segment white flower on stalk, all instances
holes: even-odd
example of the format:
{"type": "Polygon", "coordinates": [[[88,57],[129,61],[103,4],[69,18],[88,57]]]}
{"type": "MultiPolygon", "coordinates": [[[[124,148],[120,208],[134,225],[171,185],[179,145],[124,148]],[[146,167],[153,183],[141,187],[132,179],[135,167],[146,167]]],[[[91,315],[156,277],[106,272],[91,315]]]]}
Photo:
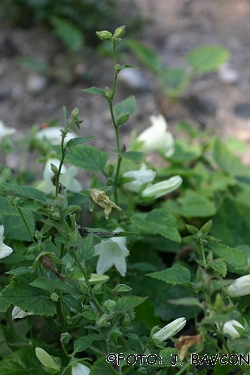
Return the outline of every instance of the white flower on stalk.
{"type": "Polygon", "coordinates": [[[2,225],[0,225],[0,259],[4,258],[10,255],[13,251],[13,249],[3,243],[4,236],[3,238],[4,230],[4,226],[2,225]]]}
{"type": "MultiPolygon", "coordinates": [[[[61,144],[62,135],[61,130],[63,128],[59,127],[48,127],[37,132],[36,134],[36,138],[41,140],[45,139],[49,140],[52,145],[57,145],[61,144]]],[[[78,136],[73,132],[69,132],[66,136],[64,141],[66,141],[66,142],[73,138],[75,138],[78,136]]]]}
{"type": "Polygon", "coordinates": [[[174,152],[174,139],[172,133],[167,131],[167,123],[163,115],[159,114],[161,115],[155,116],[150,116],[150,120],[152,125],[144,131],[138,136],[136,140],[143,143],[140,150],[147,152],[148,151],[163,150],[165,156],[170,157],[174,152]]]}
{"type": "Polygon", "coordinates": [[[130,182],[126,182],[124,185],[125,188],[131,191],[135,192],[139,192],[140,189],[143,184],[152,182],[155,178],[156,172],[150,169],[147,169],[146,164],[145,166],[144,162],[139,170],[135,170],[129,171],[124,173],[123,176],[124,177],[134,178],[134,180],[130,182]]]}
{"type": "Polygon", "coordinates": [[[90,373],[90,368],[80,363],[76,363],[78,364],[76,366],[72,366],[72,375],[89,375],[90,373]]]}
{"type": "Polygon", "coordinates": [[[14,306],[13,310],[12,311],[12,319],[23,318],[30,315],[34,315],[34,313],[32,312],[28,312],[23,310],[17,306],[14,306]]]}
{"type": "MultiPolygon", "coordinates": [[[[126,247],[126,237],[113,237],[108,240],[103,241],[99,244],[95,246],[95,255],[100,255],[97,264],[97,274],[104,274],[108,270],[114,265],[118,272],[124,277],[126,273],[126,263],[125,258],[129,255],[129,251],[126,247]]],[[[123,231],[123,229],[118,227],[112,232],[119,232],[123,231]]]]}
{"type": "Polygon", "coordinates": [[[0,140],[10,135],[11,135],[16,132],[16,129],[7,127],[4,125],[3,121],[0,120],[0,140]]]}
{"type": "Polygon", "coordinates": [[[231,320],[224,323],[224,324],[222,329],[224,334],[226,334],[230,336],[233,339],[240,337],[241,335],[236,329],[235,327],[238,327],[244,330],[246,329],[237,321],[235,320],[231,320]]]}
{"type": "MultiPolygon", "coordinates": [[[[77,169],[75,166],[71,166],[67,169],[64,165],[62,165],[61,174],[59,179],[60,183],[66,187],[69,191],[76,192],[78,192],[83,189],[79,181],[74,178],[74,175],[75,177],[77,173],[77,169]]],[[[58,159],[53,159],[53,158],[47,160],[43,173],[43,176],[44,180],[38,183],[37,188],[47,194],[51,194],[50,193],[54,194],[55,192],[55,187],[52,183],[51,178],[54,174],[51,169],[51,163],[55,165],[58,169],[60,162],[58,159]]]]}
{"type": "Polygon", "coordinates": [[[161,341],[163,341],[173,336],[179,332],[185,325],[186,323],[186,319],[182,317],[183,318],[179,318],[168,324],[157,332],[153,334],[152,338],[161,341]]]}
{"type": "Polygon", "coordinates": [[[149,198],[147,197],[152,197],[152,199],[156,199],[171,192],[175,190],[181,185],[183,181],[181,177],[177,175],[178,176],[174,176],[167,180],[162,181],[158,183],[152,185],[143,190],[142,195],[142,197],[149,198]]]}
{"type": "Polygon", "coordinates": [[[237,297],[244,296],[250,294],[250,275],[246,275],[236,279],[228,288],[227,290],[227,294],[231,297],[237,297]]]}

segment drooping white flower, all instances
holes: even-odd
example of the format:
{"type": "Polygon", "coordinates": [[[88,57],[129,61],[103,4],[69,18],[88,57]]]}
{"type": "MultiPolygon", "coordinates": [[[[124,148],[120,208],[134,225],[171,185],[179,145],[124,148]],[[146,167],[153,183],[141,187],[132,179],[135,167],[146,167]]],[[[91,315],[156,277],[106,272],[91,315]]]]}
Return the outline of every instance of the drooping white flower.
{"type": "Polygon", "coordinates": [[[179,332],[185,325],[186,323],[186,319],[182,317],[183,318],[179,318],[168,324],[164,327],[154,334],[153,334],[152,338],[155,339],[162,341],[163,341],[173,336],[179,332]]]}
{"type": "Polygon", "coordinates": [[[155,116],[150,116],[150,120],[152,125],[144,131],[137,137],[137,141],[142,142],[141,150],[146,152],[148,151],[163,150],[166,157],[170,157],[174,152],[174,139],[172,133],[167,131],[167,123],[163,115],[159,114],[161,115],[155,116]]]}
{"type": "Polygon", "coordinates": [[[244,296],[250,294],[250,275],[246,275],[236,279],[228,288],[227,290],[227,294],[231,297],[237,297],[244,296]]]}
{"type": "MultiPolygon", "coordinates": [[[[61,129],[63,128],[56,126],[58,127],[49,127],[41,130],[36,133],[36,138],[41,140],[45,139],[49,140],[52,145],[57,145],[61,144],[61,134],[62,136],[61,129]]],[[[65,140],[66,142],[73,138],[76,138],[77,136],[74,132],[70,132],[66,134],[65,140]]]]}
{"type": "MultiPolygon", "coordinates": [[[[78,192],[83,189],[79,181],[74,178],[74,175],[75,177],[77,173],[77,169],[75,166],[71,166],[67,169],[63,164],[61,171],[60,180],[59,178],[60,183],[66,187],[69,191],[76,192],[78,192]]],[[[44,180],[38,183],[37,188],[38,189],[48,194],[52,193],[53,195],[55,192],[55,187],[52,183],[51,178],[54,175],[51,169],[51,163],[55,165],[58,169],[60,162],[58,159],[53,159],[53,158],[47,160],[43,173],[43,176],[44,180]]]]}
{"type": "Polygon", "coordinates": [[[181,185],[183,181],[181,177],[177,175],[178,176],[174,176],[167,180],[162,181],[158,183],[152,185],[143,190],[142,195],[143,198],[152,197],[152,199],[156,199],[171,192],[175,190],[181,185]]]}
{"type": "Polygon", "coordinates": [[[90,368],[78,362],[76,366],[72,366],[72,375],[89,375],[90,373],[90,368]]]}
{"type": "Polygon", "coordinates": [[[231,320],[224,323],[223,328],[223,333],[229,335],[232,339],[240,337],[241,335],[236,329],[235,327],[238,327],[245,330],[245,329],[238,321],[234,320],[231,320]]]}
{"type": "Polygon", "coordinates": [[[124,177],[134,178],[134,180],[130,182],[125,183],[124,186],[127,189],[134,192],[139,192],[140,189],[143,184],[152,182],[155,178],[156,172],[150,169],[147,169],[146,164],[145,166],[144,162],[139,170],[135,170],[129,171],[124,173],[123,176],[124,177]]]}
{"type": "Polygon", "coordinates": [[[4,226],[2,225],[0,225],[0,259],[4,258],[10,255],[13,251],[13,249],[3,243],[4,236],[3,238],[4,230],[4,226]]]}
{"type": "Polygon", "coordinates": [[[5,126],[3,122],[3,121],[0,120],[0,140],[10,135],[11,135],[16,132],[16,129],[14,128],[10,128],[5,126]]]}
{"type": "MultiPolygon", "coordinates": [[[[113,237],[108,240],[103,241],[99,244],[95,246],[95,255],[100,255],[97,264],[97,274],[104,274],[108,270],[114,265],[119,273],[124,277],[126,273],[126,263],[125,258],[129,255],[129,251],[126,247],[126,237],[113,237]]],[[[112,232],[119,232],[123,231],[123,229],[118,227],[112,232]]]]}
{"type": "Polygon", "coordinates": [[[30,315],[34,315],[34,313],[32,312],[28,312],[23,310],[17,306],[14,306],[13,310],[12,311],[12,319],[23,318],[30,315]]]}

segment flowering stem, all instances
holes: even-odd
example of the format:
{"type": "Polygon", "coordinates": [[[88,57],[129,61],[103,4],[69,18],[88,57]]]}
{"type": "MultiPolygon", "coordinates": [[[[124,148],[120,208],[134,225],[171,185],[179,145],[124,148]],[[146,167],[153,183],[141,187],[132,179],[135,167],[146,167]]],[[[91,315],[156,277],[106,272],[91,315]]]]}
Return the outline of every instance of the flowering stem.
{"type": "Polygon", "coordinates": [[[105,311],[96,298],[94,294],[91,286],[89,282],[87,274],[85,269],[82,265],[80,261],[78,259],[76,254],[75,249],[72,249],[72,254],[79,268],[83,274],[85,281],[86,284],[88,288],[91,298],[95,304],[98,308],[101,313],[105,314],[105,311]]]}

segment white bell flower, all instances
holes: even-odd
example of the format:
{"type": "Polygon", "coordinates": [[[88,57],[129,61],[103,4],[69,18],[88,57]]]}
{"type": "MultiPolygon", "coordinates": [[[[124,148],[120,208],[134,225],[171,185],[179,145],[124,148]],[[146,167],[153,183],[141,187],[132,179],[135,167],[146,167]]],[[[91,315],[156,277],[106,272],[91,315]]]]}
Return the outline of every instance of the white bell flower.
{"type": "Polygon", "coordinates": [[[139,170],[134,170],[123,173],[123,177],[127,177],[134,178],[134,180],[130,182],[125,183],[124,186],[127,189],[134,192],[139,192],[140,189],[143,184],[152,182],[155,178],[156,172],[150,169],[147,169],[146,164],[145,166],[144,162],[139,170]]]}
{"type": "MultiPolygon", "coordinates": [[[[63,128],[56,126],[58,127],[49,127],[41,130],[36,133],[36,138],[41,140],[45,139],[49,140],[52,145],[60,145],[61,143],[61,135],[62,137],[61,129],[63,128]]],[[[65,140],[66,142],[73,138],[76,138],[77,136],[74,132],[70,132],[66,134],[65,140]]]]}
{"type": "MultiPolygon", "coordinates": [[[[71,166],[67,169],[63,164],[62,166],[61,173],[59,181],[63,185],[70,191],[74,192],[78,192],[82,190],[82,187],[79,181],[74,178],[74,175],[75,177],[77,173],[77,169],[75,166],[71,166]]],[[[43,176],[44,180],[38,183],[37,188],[47,194],[51,194],[49,193],[55,194],[55,187],[52,183],[51,178],[54,175],[51,169],[51,163],[55,165],[58,168],[61,162],[57,159],[52,158],[47,160],[43,173],[43,176]]]]}
{"type": "MultiPolygon", "coordinates": [[[[103,241],[99,244],[95,246],[95,255],[100,255],[97,264],[97,274],[104,274],[108,270],[114,265],[119,273],[124,277],[126,273],[126,263],[125,258],[129,255],[129,251],[126,247],[126,237],[113,237],[108,240],[103,241]]],[[[123,231],[123,229],[118,227],[112,232],[119,232],[123,231]]]]}
{"type": "Polygon", "coordinates": [[[227,294],[231,297],[237,297],[244,296],[250,294],[250,275],[246,275],[236,279],[228,288],[227,290],[227,294]]]}
{"type": "Polygon", "coordinates": [[[0,225],[0,259],[4,258],[10,255],[13,251],[13,249],[3,243],[4,236],[3,238],[4,230],[4,226],[2,225],[0,225]]]}
{"type": "Polygon", "coordinates": [[[154,334],[153,334],[152,338],[161,341],[163,341],[173,336],[179,332],[185,325],[186,323],[186,319],[182,317],[183,318],[179,318],[168,324],[164,327],[154,334]]]}
{"type": "Polygon", "coordinates": [[[72,375],[89,375],[90,373],[90,368],[78,362],[76,366],[72,366],[72,375]]]}
{"type": "Polygon", "coordinates": [[[30,315],[34,315],[34,313],[32,312],[28,312],[23,310],[17,306],[14,306],[13,310],[12,311],[12,319],[23,318],[30,315]]]}
{"type": "Polygon", "coordinates": [[[233,339],[240,337],[242,335],[234,328],[237,327],[238,327],[245,330],[245,329],[238,321],[234,320],[231,320],[224,323],[223,328],[223,333],[228,335],[233,339]]]}
{"type": "Polygon", "coordinates": [[[0,120],[0,140],[10,135],[11,135],[16,132],[16,129],[14,128],[10,128],[5,126],[3,122],[3,121],[0,120]]]}
{"type": "Polygon", "coordinates": [[[152,125],[144,131],[138,136],[136,140],[143,143],[140,149],[145,152],[159,150],[163,150],[165,156],[170,157],[174,152],[174,139],[172,133],[167,131],[167,123],[163,115],[159,114],[161,115],[155,116],[150,116],[150,120],[152,125]]]}
{"type": "Polygon", "coordinates": [[[152,185],[143,190],[142,195],[143,198],[152,197],[152,199],[156,199],[171,192],[175,190],[181,185],[183,181],[181,177],[177,175],[178,176],[174,176],[167,180],[162,181],[158,183],[152,185]]]}

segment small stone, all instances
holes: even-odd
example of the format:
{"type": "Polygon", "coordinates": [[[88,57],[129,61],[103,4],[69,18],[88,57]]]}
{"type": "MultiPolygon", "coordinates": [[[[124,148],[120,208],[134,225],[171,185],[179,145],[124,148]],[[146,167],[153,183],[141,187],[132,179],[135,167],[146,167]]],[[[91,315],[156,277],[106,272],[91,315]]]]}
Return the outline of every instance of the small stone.
{"type": "Polygon", "coordinates": [[[237,116],[245,119],[249,119],[250,117],[250,102],[244,102],[242,103],[237,103],[234,107],[234,112],[237,116]]]}
{"type": "Polygon", "coordinates": [[[239,80],[239,72],[229,66],[228,64],[223,64],[218,70],[218,77],[219,79],[222,83],[233,84],[237,83],[239,80]]]}
{"type": "Polygon", "coordinates": [[[142,90],[149,86],[148,85],[147,83],[140,72],[136,69],[130,68],[126,68],[121,71],[118,76],[118,80],[123,83],[130,88],[137,90],[142,90]]]}
{"type": "Polygon", "coordinates": [[[40,92],[45,89],[47,82],[46,77],[39,75],[35,73],[33,73],[28,76],[28,77],[26,85],[28,91],[31,92],[40,92]]]}

